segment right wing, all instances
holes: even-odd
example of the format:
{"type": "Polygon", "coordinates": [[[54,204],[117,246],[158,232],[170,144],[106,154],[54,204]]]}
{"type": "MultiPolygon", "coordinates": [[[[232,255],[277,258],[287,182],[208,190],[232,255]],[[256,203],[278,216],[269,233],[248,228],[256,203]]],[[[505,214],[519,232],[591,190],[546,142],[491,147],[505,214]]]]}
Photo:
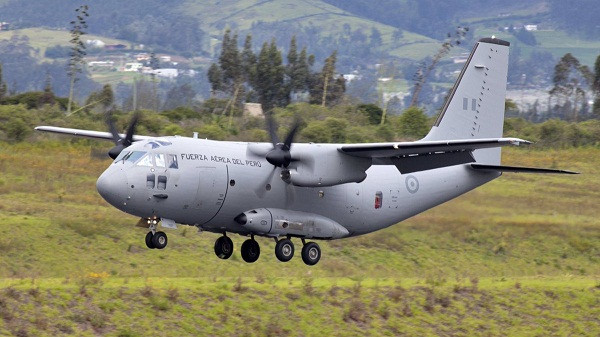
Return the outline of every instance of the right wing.
{"type": "MultiPolygon", "coordinates": [[[[89,130],[66,128],[50,126],[39,126],[34,128],[36,131],[40,131],[54,133],[63,134],[81,137],[114,141],[113,135],[109,132],[105,132],[89,130]]],[[[152,138],[154,137],[147,136],[133,135],[133,141],[138,141],[152,138]]],[[[125,138],[125,134],[120,134],[121,138],[125,138]]]]}
{"type": "Polygon", "coordinates": [[[358,144],[343,145],[338,149],[340,152],[350,156],[366,158],[371,158],[374,165],[395,165],[401,173],[409,173],[462,164],[475,162],[472,151],[479,149],[500,147],[510,145],[530,144],[530,142],[519,138],[487,138],[483,139],[467,139],[455,140],[384,143],[358,144]]]}

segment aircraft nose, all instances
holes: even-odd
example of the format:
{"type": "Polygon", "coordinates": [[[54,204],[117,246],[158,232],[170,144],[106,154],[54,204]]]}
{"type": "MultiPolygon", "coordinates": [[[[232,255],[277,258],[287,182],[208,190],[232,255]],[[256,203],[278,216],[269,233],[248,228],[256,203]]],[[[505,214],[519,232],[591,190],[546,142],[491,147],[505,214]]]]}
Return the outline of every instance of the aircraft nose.
{"type": "Polygon", "coordinates": [[[127,188],[128,186],[126,177],[124,172],[111,170],[107,170],[98,178],[96,186],[99,193],[107,202],[114,206],[118,208],[122,206],[126,199],[127,188]]]}

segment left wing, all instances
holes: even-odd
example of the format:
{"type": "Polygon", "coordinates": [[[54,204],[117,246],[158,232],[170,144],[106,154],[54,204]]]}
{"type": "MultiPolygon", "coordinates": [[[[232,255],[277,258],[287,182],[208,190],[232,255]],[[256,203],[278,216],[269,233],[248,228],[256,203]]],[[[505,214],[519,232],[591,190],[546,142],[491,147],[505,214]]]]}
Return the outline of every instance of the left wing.
{"type": "MultiPolygon", "coordinates": [[[[89,130],[66,128],[50,126],[39,126],[34,128],[36,131],[40,131],[53,133],[64,134],[75,136],[97,139],[107,140],[114,141],[113,135],[109,132],[105,132],[89,130]]],[[[133,141],[138,141],[153,138],[148,136],[133,135],[133,141]]],[[[125,138],[126,134],[120,134],[121,138],[125,138]]]]}
{"type": "Polygon", "coordinates": [[[343,145],[337,149],[343,153],[355,157],[372,158],[375,165],[395,165],[401,173],[408,173],[461,164],[475,162],[471,151],[479,149],[500,147],[510,145],[530,144],[530,142],[519,138],[487,138],[483,139],[471,139],[455,140],[382,143],[343,145]]]}

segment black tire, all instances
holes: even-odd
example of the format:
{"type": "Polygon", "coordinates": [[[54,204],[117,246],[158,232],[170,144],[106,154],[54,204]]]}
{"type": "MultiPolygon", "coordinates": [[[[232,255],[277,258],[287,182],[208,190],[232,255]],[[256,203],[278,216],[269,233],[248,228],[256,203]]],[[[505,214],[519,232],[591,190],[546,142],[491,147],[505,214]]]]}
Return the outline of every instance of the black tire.
{"type": "Polygon", "coordinates": [[[248,263],[252,263],[258,260],[258,259],[260,255],[260,247],[258,243],[258,242],[253,239],[249,239],[245,241],[244,242],[241,247],[241,254],[244,261],[248,263]]]}
{"type": "Polygon", "coordinates": [[[150,232],[148,232],[145,238],[145,242],[147,247],[150,249],[154,249],[156,248],[153,243],[152,238],[153,240],[153,234],[150,230],[150,232]]]}
{"type": "Polygon", "coordinates": [[[153,235],[152,242],[155,248],[158,249],[164,249],[167,245],[167,237],[166,233],[165,233],[161,231],[157,232],[153,235]]]}
{"type": "Polygon", "coordinates": [[[282,262],[287,262],[291,260],[293,258],[294,254],[294,245],[290,239],[282,239],[284,240],[280,240],[276,243],[275,250],[275,254],[278,260],[282,262]]]}
{"type": "Polygon", "coordinates": [[[308,242],[303,246],[302,251],[302,259],[304,263],[311,266],[317,264],[319,261],[321,257],[321,252],[320,248],[318,244],[314,242],[308,242]]]}
{"type": "Polygon", "coordinates": [[[220,236],[215,242],[214,251],[217,256],[221,259],[226,259],[230,258],[233,252],[234,248],[233,242],[230,238],[225,236],[220,236]]]}

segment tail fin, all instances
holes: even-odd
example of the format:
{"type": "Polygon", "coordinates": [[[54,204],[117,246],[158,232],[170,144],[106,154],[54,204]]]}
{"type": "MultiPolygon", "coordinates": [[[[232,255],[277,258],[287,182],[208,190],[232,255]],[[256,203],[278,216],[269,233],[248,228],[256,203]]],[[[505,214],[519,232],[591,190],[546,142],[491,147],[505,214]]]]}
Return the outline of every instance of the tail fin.
{"type": "MultiPolygon", "coordinates": [[[[494,38],[482,38],[474,47],[455,84],[434,126],[423,140],[433,141],[438,140],[472,139],[487,138],[501,138],[503,132],[504,114],[509,48],[509,42],[494,38]]],[[[500,164],[500,147],[491,149],[482,149],[472,152],[477,163],[494,164],[500,164]]]]}

